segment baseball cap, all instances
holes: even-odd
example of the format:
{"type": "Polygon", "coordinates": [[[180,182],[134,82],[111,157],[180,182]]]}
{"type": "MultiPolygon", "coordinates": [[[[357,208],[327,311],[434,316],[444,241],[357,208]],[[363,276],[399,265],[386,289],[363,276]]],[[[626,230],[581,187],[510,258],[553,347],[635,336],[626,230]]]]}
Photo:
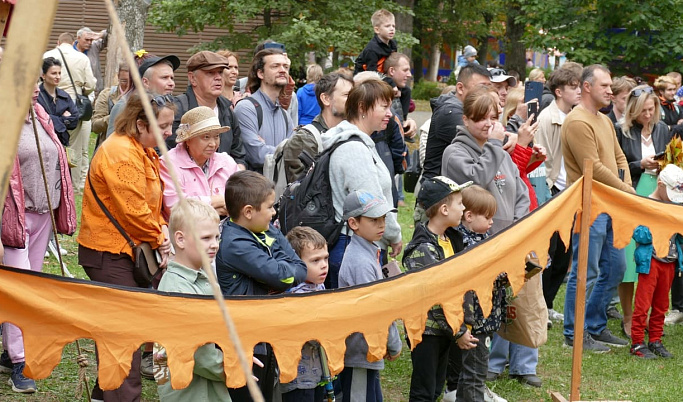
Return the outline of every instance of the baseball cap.
{"type": "Polygon", "coordinates": [[[674,203],[679,204],[683,203],[683,170],[674,164],[669,164],[659,173],[659,179],[664,185],[665,183],[668,198],[674,203]]]}
{"type": "Polygon", "coordinates": [[[426,178],[422,184],[417,197],[417,202],[421,204],[424,209],[427,210],[452,193],[461,191],[465,188],[473,184],[473,182],[469,181],[461,185],[444,176],[438,176],[431,178],[426,178]]]}
{"type": "Polygon", "coordinates": [[[509,86],[514,87],[517,85],[517,81],[515,77],[508,75],[507,71],[501,68],[488,68],[489,72],[491,76],[491,82],[496,83],[505,82],[503,81],[508,81],[509,86]]]}
{"type": "Polygon", "coordinates": [[[386,200],[382,197],[377,196],[365,191],[353,191],[347,195],[344,201],[343,208],[343,220],[345,221],[352,217],[364,216],[371,218],[378,218],[383,216],[390,212],[397,212],[397,210],[388,204],[386,200]]]}
{"type": "Polygon", "coordinates": [[[164,57],[153,56],[148,58],[143,61],[139,68],[139,73],[141,78],[147,70],[151,67],[161,62],[166,61],[170,62],[174,71],[180,66],[180,60],[177,56],[173,55],[169,55],[164,57]]]}
{"type": "Polygon", "coordinates": [[[199,69],[204,70],[210,70],[221,67],[222,68],[228,68],[229,63],[228,59],[214,52],[208,51],[200,51],[189,58],[187,62],[187,68],[189,72],[194,71],[199,69]]]}

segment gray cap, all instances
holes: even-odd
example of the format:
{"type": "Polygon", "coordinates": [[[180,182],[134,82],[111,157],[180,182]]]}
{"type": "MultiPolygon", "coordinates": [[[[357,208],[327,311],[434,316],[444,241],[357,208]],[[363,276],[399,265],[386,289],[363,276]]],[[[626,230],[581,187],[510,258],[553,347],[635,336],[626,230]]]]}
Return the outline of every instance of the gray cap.
{"type": "Polygon", "coordinates": [[[463,54],[463,55],[465,58],[475,56],[477,56],[477,51],[473,46],[469,45],[465,46],[463,54]]]}
{"type": "Polygon", "coordinates": [[[344,201],[343,208],[343,220],[345,221],[352,217],[364,216],[371,218],[378,218],[383,216],[390,212],[397,212],[397,210],[391,207],[383,197],[377,196],[365,191],[353,191],[347,195],[344,201]]]}

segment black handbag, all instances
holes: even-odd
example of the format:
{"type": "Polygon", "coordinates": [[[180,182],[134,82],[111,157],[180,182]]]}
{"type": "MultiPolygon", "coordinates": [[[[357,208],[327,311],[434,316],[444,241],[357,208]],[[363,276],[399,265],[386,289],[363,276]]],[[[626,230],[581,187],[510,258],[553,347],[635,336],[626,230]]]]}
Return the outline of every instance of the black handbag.
{"type": "Polygon", "coordinates": [[[414,150],[411,156],[410,161],[411,162],[404,174],[404,191],[409,193],[413,193],[417,184],[418,180],[422,173],[422,169],[420,165],[419,154],[419,150],[414,150]]]}
{"type": "Polygon", "coordinates": [[[62,57],[62,61],[66,69],[73,87],[76,97],[75,103],[79,111],[79,121],[87,121],[91,120],[93,113],[93,107],[89,97],[78,93],[77,91],[69,68],[61,49],[57,48],[60,53],[62,57]]]}
{"type": "Polygon", "coordinates": [[[149,288],[152,282],[162,271],[159,267],[156,257],[155,252],[151,247],[149,243],[142,243],[135,245],[134,241],[130,238],[104,205],[97,195],[91,181],[89,171],[88,173],[88,179],[92,193],[96,201],[102,210],[126,240],[132,249],[134,257],[134,266],[133,273],[135,282],[142,288],[149,288]]]}

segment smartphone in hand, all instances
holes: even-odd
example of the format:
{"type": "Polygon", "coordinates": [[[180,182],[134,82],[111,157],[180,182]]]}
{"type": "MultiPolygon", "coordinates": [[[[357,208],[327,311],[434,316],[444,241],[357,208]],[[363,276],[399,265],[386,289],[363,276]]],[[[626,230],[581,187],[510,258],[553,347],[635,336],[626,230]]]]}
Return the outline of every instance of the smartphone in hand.
{"type": "Polygon", "coordinates": [[[527,105],[527,116],[531,116],[533,113],[533,119],[531,123],[533,124],[536,122],[538,115],[538,111],[543,92],[543,84],[539,82],[533,81],[527,81],[525,84],[525,92],[524,101],[527,105]]]}

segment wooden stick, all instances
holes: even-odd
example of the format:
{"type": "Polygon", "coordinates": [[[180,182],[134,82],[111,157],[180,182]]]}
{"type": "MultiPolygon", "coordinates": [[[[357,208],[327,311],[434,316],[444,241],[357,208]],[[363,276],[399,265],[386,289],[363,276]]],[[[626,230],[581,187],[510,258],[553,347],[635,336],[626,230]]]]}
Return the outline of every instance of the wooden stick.
{"type": "Polygon", "coordinates": [[[9,3],[5,3],[3,2],[1,3],[0,4],[0,34],[1,36],[4,32],[10,12],[11,6],[9,3]]]}
{"type": "Polygon", "coordinates": [[[580,398],[580,389],[582,365],[583,339],[584,334],[587,263],[589,248],[592,182],[593,176],[593,160],[585,159],[584,164],[582,209],[581,211],[579,231],[580,235],[578,253],[577,282],[576,289],[573,352],[572,361],[572,373],[570,391],[570,401],[578,401],[580,398]]]}

